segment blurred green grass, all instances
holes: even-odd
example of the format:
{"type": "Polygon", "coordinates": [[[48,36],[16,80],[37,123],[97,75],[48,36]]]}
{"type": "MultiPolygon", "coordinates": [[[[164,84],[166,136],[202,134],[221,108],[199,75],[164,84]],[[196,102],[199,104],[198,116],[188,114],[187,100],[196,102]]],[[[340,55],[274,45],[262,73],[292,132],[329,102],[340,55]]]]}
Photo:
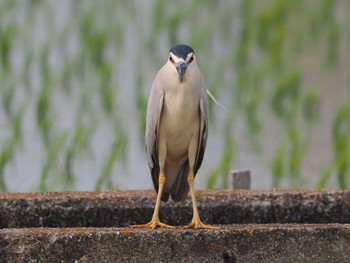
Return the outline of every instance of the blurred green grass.
{"type": "MultiPolygon", "coordinates": [[[[95,190],[118,188],[118,181],[113,175],[115,165],[126,167],[131,161],[127,159],[130,140],[127,129],[131,114],[124,108],[126,100],[134,101],[135,118],[131,121],[138,122],[139,137],[143,140],[147,97],[145,86],[149,86],[155,73],[164,61],[164,55],[172,44],[186,42],[193,46],[199,55],[200,66],[206,77],[208,86],[214,95],[224,94],[229,110],[221,122],[211,117],[212,129],[220,132],[224,147],[216,166],[206,174],[208,188],[229,188],[228,174],[238,154],[236,128],[243,119],[245,130],[245,140],[251,143],[257,154],[264,155],[264,141],[261,136],[267,119],[273,119],[279,128],[281,140],[274,142],[275,151],[270,160],[271,181],[274,187],[301,187],[306,177],[302,171],[303,161],[308,155],[310,134],[317,132],[314,127],[320,122],[322,103],[325,99],[325,89],[334,87],[314,88],[305,81],[311,73],[303,61],[312,52],[318,80],[316,85],[344,70],[339,61],[340,54],[348,56],[350,24],[348,16],[338,10],[349,10],[349,3],[339,0],[322,0],[312,3],[303,1],[285,0],[263,1],[254,0],[230,1],[131,1],[40,1],[0,0],[0,93],[1,97],[0,164],[0,191],[7,191],[6,177],[11,176],[6,171],[23,149],[23,134],[28,128],[22,124],[26,111],[35,108],[35,118],[27,117],[35,126],[35,132],[41,140],[43,154],[40,181],[35,191],[74,190],[77,176],[73,165],[81,158],[93,158],[86,152],[93,152],[92,144],[98,128],[107,125],[113,135],[103,160],[99,164],[101,172],[96,176],[95,190]],[[57,97],[74,105],[69,113],[73,124],[65,128],[60,118],[62,105],[57,104],[57,97]],[[122,97],[125,74],[129,74],[134,78],[127,88],[132,90],[129,98],[122,97]]],[[[338,188],[344,189],[348,187],[350,138],[349,125],[349,99],[340,102],[334,113],[332,127],[327,128],[331,131],[333,146],[332,150],[333,157],[329,164],[318,167],[318,188],[326,187],[332,175],[336,176],[338,188]]],[[[214,106],[211,102],[211,115],[215,117],[214,106]]]]}

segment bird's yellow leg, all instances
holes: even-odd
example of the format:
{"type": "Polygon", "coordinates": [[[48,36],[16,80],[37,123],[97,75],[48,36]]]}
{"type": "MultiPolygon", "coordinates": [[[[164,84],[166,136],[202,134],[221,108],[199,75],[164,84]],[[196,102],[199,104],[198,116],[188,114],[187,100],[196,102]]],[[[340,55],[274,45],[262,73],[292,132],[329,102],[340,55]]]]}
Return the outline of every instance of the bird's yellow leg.
{"type": "Polygon", "coordinates": [[[193,168],[190,168],[188,176],[188,182],[190,190],[191,200],[192,198],[193,213],[193,217],[191,222],[188,226],[182,227],[185,229],[193,228],[198,229],[209,229],[218,230],[222,228],[204,224],[200,219],[197,207],[194,189],[194,173],[193,168]]]}
{"type": "Polygon", "coordinates": [[[151,228],[155,229],[157,227],[162,227],[166,228],[175,229],[175,227],[170,225],[165,224],[161,222],[160,223],[159,214],[159,210],[161,198],[164,186],[166,179],[164,173],[164,172],[161,168],[159,176],[159,186],[154,212],[151,220],[149,223],[140,225],[131,225],[128,227],[135,228],[151,228]]]}

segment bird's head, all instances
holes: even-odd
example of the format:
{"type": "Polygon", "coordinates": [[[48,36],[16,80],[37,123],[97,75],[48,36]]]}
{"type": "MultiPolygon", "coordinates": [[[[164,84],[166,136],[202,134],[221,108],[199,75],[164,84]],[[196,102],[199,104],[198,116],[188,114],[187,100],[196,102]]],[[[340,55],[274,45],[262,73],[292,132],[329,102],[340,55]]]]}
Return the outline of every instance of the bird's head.
{"type": "Polygon", "coordinates": [[[169,54],[168,62],[172,64],[176,69],[177,73],[178,73],[180,82],[182,82],[184,78],[185,74],[187,70],[195,60],[195,57],[193,49],[189,46],[182,44],[174,46],[170,49],[169,54]]]}

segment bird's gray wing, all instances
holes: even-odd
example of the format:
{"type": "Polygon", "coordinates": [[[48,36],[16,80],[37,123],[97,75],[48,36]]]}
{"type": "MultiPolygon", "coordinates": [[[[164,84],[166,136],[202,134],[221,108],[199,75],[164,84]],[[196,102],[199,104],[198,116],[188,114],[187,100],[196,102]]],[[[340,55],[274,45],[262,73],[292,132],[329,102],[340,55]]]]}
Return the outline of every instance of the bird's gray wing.
{"type": "Polygon", "coordinates": [[[157,150],[159,131],[159,124],[162,111],[164,97],[164,93],[159,84],[157,85],[157,81],[155,80],[152,87],[150,96],[148,101],[147,110],[146,124],[145,147],[148,161],[148,165],[151,173],[154,186],[156,191],[158,192],[159,163],[158,156],[158,148],[157,150]]]}
{"type": "Polygon", "coordinates": [[[199,103],[199,109],[200,123],[199,138],[197,152],[194,167],[194,173],[196,174],[202,163],[206,146],[208,134],[208,101],[206,93],[204,93],[199,103]]]}

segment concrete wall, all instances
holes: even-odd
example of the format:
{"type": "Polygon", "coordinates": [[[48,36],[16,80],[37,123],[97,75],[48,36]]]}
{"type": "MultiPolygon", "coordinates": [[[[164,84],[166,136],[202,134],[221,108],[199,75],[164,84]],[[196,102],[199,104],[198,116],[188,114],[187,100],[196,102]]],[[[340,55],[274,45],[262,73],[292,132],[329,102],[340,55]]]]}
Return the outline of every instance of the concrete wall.
{"type": "MultiPolygon", "coordinates": [[[[221,225],[222,230],[184,230],[180,228],[174,230],[158,229],[154,230],[124,228],[128,224],[144,223],[150,220],[155,200],[154,191],[124,191],[93,193],[6,194],[0,194],[0,262],[189,262],[350,262],[350,192],[320,191],[280,191],[276,190],[266,191],[230,190],[232,191],[197,191],[200,216],[205,223],[221,225]]],[[[161,205],[161,218],[164,222],[175,225],[184,225],[189,223],[192,215],[190,200],[180,203],[169,202],[161,205]]]]}

